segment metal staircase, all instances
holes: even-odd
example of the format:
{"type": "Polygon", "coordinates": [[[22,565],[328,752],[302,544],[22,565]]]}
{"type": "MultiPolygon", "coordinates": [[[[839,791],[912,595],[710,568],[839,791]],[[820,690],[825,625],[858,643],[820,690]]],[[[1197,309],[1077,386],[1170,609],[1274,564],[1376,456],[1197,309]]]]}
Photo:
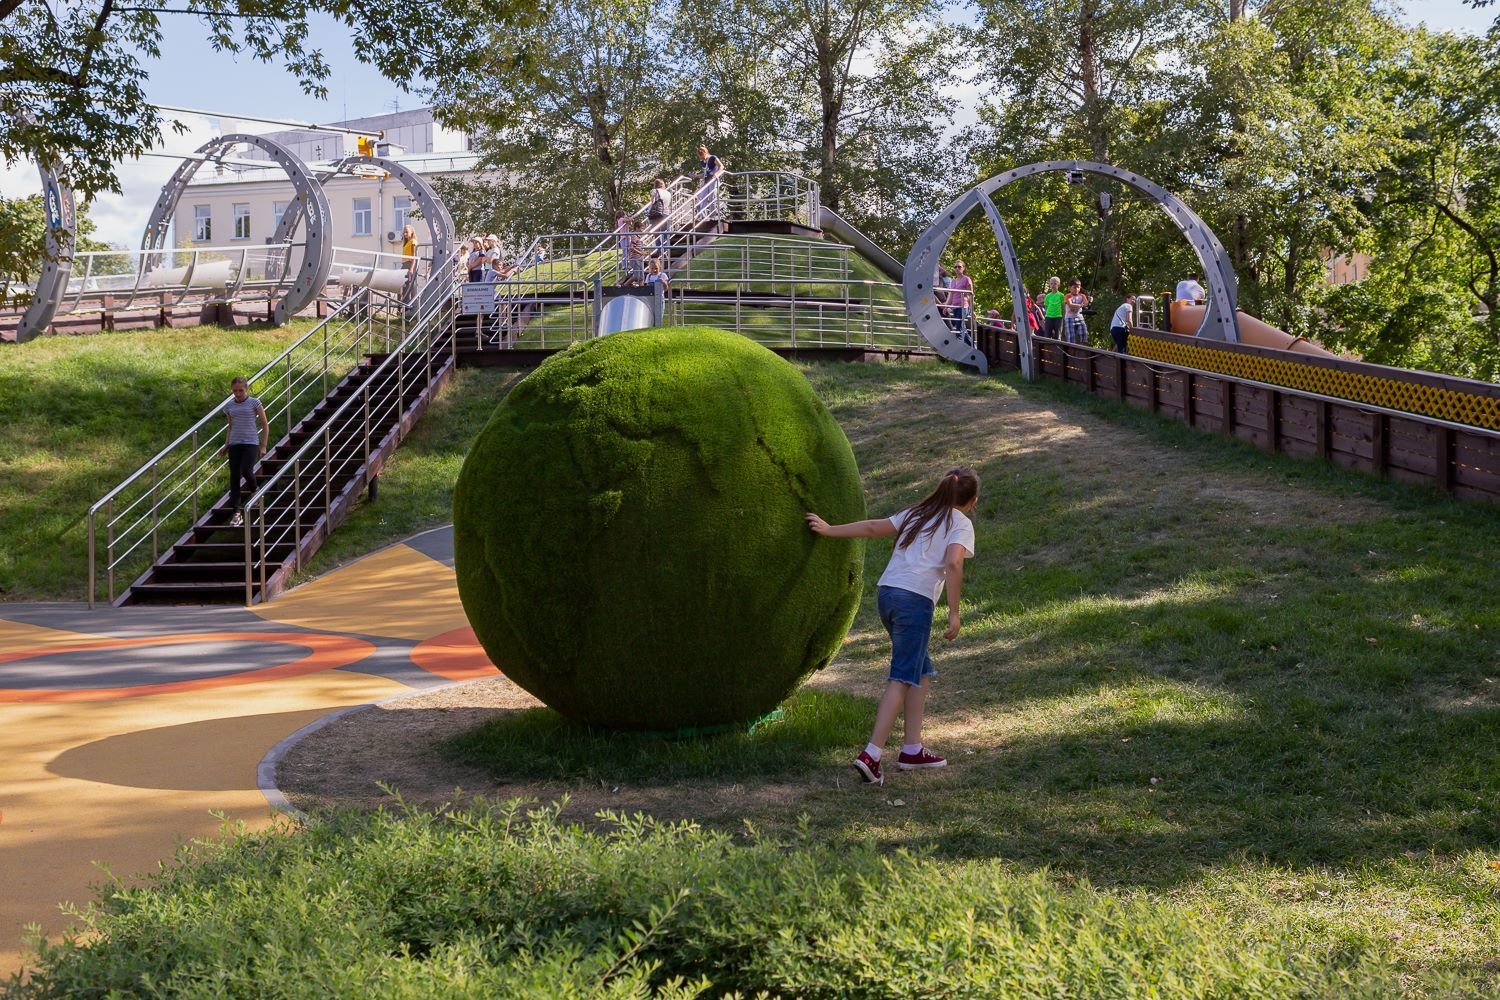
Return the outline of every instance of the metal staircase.
{"type": "Polygon", "coordinates": [[[250,390],[265,406],[274,432],[285,428],[257,469],[260,485],[247,502],[243,525],[231,528],[223,460],[217,455],[224,436],[221,404],[91,507],[89,514],[90,604],[102,585],[111,603],[256,603],[274,595],[346,515],[359,491],[373,484],[384,462],[454,370],[454,270],[446,267],[419,291],[415,308],[362,288],[325,321],[250,379],[250,390]],[[116,580],[134,577],[134,582],[117,594],[116,580]]]}

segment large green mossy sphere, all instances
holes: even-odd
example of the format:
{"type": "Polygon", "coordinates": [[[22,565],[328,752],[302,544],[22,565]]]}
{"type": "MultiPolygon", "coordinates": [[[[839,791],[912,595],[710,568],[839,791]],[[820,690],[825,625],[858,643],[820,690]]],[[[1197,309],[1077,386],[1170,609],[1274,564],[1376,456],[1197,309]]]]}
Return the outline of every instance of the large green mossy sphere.
{"type": "Polygon", "coordinates": [[[502,401],[467,456],[456,487],[454,509],[457,578],[462,602],[482,646],[505,674],[565,717],[615,729],[668,730],[749,722],[771,711],[811,673],[830,662],[852,621],[861,592],[862,542],[820,538],[807,530],[803,512],[816,511],[834,523],[864,518],[864,505],[857,465],[843,432],[796,368],[748,339],[705,327],[626,332],[577,346],[545,362],[502,401]]]}

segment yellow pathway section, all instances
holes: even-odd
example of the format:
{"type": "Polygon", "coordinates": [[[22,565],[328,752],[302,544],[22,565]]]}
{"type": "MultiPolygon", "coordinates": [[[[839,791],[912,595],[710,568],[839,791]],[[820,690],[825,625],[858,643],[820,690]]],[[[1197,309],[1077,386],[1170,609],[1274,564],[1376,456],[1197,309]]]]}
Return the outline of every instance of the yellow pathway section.
{"type": "Polygon", "coordinates": [[[330,711],[493,671],[467,630],[450,566],[405,544],[374,553],[258,608],[86,609],[74,606],[0,606],[0,976],[20,968],[25,927],[35,923],[52,936],[69,924],[59,904],[90,900],[89,885],[152,870],[186,839],[215,836],[222,816],[253,828],[268,825],[274,815],[257,783],[257,765],[277,743],[330,711]]]}

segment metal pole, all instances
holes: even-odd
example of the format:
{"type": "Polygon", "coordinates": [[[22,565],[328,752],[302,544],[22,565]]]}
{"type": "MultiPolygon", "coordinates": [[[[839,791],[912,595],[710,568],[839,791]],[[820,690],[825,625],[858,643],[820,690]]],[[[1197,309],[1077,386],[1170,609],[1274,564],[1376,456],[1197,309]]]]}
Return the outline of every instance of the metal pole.
{"type": "Polygon", "coordinates": [[[107,599],[112,605],[114,600],[114,561],[113,557],[114,535],[113,498],[106,505],[106,557],[108,561],[107,570],[107,599]]]}
{"type": "MultiPolygon", "coordinates": [[[[300,518],[295,518],[293,531],[294,537],[294,565],[297,572],[301,572],[303,565],[302,561],[301,532],[300,518]]],[[[300,457],[294,460],[293,479],[293,492],[295,496],[301,497],[300,476],[300,457]]]]}
{"type": "Polygon", "coordinates": [[[96,570],[95,535],[95,512],[91,510],[88,517],[87,539],[88,551],[88,608],[93,611],[95,604],[96,570]]]}

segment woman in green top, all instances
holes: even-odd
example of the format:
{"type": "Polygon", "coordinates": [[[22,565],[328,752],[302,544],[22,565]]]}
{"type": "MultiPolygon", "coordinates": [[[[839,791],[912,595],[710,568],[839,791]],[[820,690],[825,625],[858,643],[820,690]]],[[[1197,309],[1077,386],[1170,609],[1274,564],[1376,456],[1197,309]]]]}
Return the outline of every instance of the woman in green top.
{"type": "Polygon", "coordinates": [[[1044,335],[1051,338],[1056,338],[1060,337],[1063,325],[1065,295],[1060,290],[1060,277],[1054,276],[1048,279],[1046,293],[1044,299],[1044,335]]]}

